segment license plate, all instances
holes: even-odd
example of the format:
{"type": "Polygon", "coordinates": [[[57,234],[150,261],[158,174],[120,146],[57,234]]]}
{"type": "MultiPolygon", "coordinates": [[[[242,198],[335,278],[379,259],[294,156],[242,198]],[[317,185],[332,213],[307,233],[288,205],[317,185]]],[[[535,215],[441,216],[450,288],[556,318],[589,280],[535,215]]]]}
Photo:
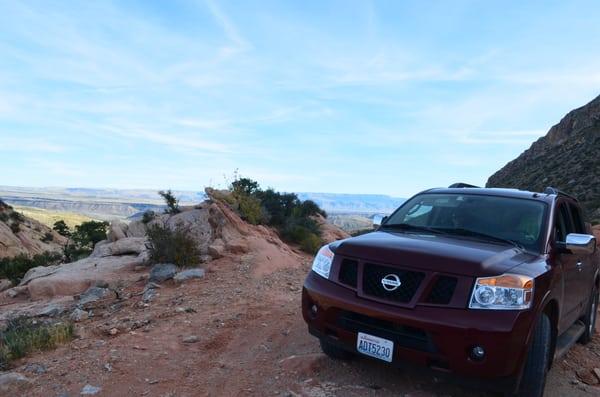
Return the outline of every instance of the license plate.
{"type": "Polygon", "coordinates": [[[393,348],[394,343],[389,340],[375,336],[359,332],[357,339],[357,351],[363,354],[388,362],[392,362],[393,348]]]}

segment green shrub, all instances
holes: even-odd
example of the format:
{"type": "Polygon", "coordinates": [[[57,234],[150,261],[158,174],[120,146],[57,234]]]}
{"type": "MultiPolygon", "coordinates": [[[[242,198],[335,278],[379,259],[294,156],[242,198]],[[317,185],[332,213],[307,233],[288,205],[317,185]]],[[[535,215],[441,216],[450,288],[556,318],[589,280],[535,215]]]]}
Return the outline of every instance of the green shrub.
{"type": "Polygon", "coordinates": [[[20,223],[14,222],[10,224],[10,228],[13,234],[17,234],[20,230],[20,223]]]}
{"type": "Polygon", "coordinates": [[[54,223],[53,228],[56,232],[65,237],[70,237],[71,235],[71,231],[69,227],[65,222],[64,220],[59,220],[54,223]]]}
{"type": "Polygon", "coordinates": [[[150,262],[154,264],[157,263],[172,263],[180,267],[190,267],[199,264],[200,253],[194,240],[189,235],[188,231],[179,224],[174,230],[164,225],[156,224],[150,226],[147,231],[147,235],[150,243],[150,262]]]}
{"type": "Polygon", "coordinates": [[[180,212],[179,206],[179,202],[175,197],[170,189],[166,191],[159,191],[158,194],[164,199],[167,206],[166,210],[165,208],[165,213],[170,214],[176,214],[180,212]]]}
{"type": "Polygon", "coordinates": [[[41,239],[42,242],[46,243],[50,242],[54,240],[54,236],[53,233],[47,231],[41,239]]]}
{"type": "Polygon", "coordinates": [[[18,223],[22,222],[26,219],[24,217],[21,213],[14,211],[13,211],[9,213],[9,217],[13,222],[18,223]]]}
{"type": "Polygon", "coordinates": [[[5,212],[0,212],[0,221],[6,223],[9,219],[9,217],[7,213],[5,212]]]}
{"type": "Polygon", "coordinates": [[[303,202],[294,193],[280,193],[270,188],[262,191],[258,183],[247,178],[238,178],[230,186],[231,195],[236,200],[234,206],[243,219],[252,224],[266,224],[276,228],[284,240],[297,244],[306,252],[313,253],[322,245],[320,225],[312,217],[316,215],[326,216],[325,212],[314,202],[309,200],[303,202]]]}
{"type": "Polygon", "coordinates": [[[27,271],[32,268],[40,266],[48,266],[58,264],[62,259],[62,255],[54,252],[46,252],[44,253],[35,255],[31,257],[25,254],[21,254],[11,258],[4,258],[0,259],[0,278],[6,278],[10,280],[15,284],[18,284],[27,271]]]}
{"type": "Polygon", "coordinates": [[[31,352],[50,349],[67,342],[73,338],[74,334],[74,328],[71,323],[61,322],[50,324],[44,323],[38,320],[34,320],[23,317],[20,317],[8,320],[6,328],[0,332],[0,371],[8,369],[10,362],[14,360],[22,357],[31,352]]]}
{"type": "Polygon", "coordinates": [[[154,211],[149,210],[144,212],[142,218],[142,222],[143,224],[147,224],[151,222],[154,219],[156,215],[154,211]]]}

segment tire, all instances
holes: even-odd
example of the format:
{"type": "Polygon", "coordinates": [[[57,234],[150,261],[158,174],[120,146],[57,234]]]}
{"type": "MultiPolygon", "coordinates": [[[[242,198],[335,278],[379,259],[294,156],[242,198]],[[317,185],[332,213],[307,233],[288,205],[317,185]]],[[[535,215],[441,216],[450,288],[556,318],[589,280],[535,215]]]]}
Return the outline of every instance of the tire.
{"type": "Polygon", "coordinates": [[[585,327],[585,331],[580,338],[578,342],[582,344],[586,344],[590,342],[593,336],[595,329],[595,325],[597,318],[598,303],[599,301],[598,288],[594,287],[591,294],[588,305],[588,309],[585,316],[583,320],[585,327]]]}
{"type": "Polygon", "coordinates": [[[343,361],[350,360],[354,356],[352,353],[338,347],[323,339],[320,339],[320,343],[321,349],[327,356],[335,360],[345,360],[343,361]]]}
{"type": "Polygon", "coordinates": [[[533,339],[529,348],[527,359],[519,387],[516,397],[543,397],[550,357],[552,338],[551,323],[549,318],[546,314],[542,314],[538,320],[534,332],[533,339]]]}

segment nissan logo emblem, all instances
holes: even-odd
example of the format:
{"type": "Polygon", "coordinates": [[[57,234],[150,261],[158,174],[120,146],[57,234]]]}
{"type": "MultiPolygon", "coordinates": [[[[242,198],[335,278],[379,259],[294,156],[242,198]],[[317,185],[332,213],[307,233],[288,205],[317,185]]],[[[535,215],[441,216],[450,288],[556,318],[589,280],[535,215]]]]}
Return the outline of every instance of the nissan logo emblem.
{"type": "Polygon", "coordinates": [[[397,289],[401,286],[401,281],[399,276],[395,274],[388,274],[381,279],[381,283],[384,289],[389,292],[393,291],[397,289]]]}

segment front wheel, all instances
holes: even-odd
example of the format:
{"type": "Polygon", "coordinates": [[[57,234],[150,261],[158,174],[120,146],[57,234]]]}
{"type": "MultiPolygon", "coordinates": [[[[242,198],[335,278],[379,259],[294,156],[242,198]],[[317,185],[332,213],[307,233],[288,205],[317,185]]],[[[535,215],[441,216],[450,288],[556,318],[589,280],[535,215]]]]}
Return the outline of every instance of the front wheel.
{"type": "Polygon", "coordinates": [[[542,314],[537,323],[534,332],[533,339],[530,346],[522,378],[516,396],[523,397],[541,397],[543,396],[549,365],[552,339],[551,330],[551,322],[547,315],[542,314]]]}
{"type": "Polygon", "coordinates": [[[597,317],[598,304],[599,300],[598,289],[595,287],[592,291],[589,301],[588,306],[588,310],[584,319],[583,322],[585,326],[585,331],[580,338],[578,342],[582,344],[586,344],[590,342],[593,336],[595,329],[595,325],[597,317]]]}

